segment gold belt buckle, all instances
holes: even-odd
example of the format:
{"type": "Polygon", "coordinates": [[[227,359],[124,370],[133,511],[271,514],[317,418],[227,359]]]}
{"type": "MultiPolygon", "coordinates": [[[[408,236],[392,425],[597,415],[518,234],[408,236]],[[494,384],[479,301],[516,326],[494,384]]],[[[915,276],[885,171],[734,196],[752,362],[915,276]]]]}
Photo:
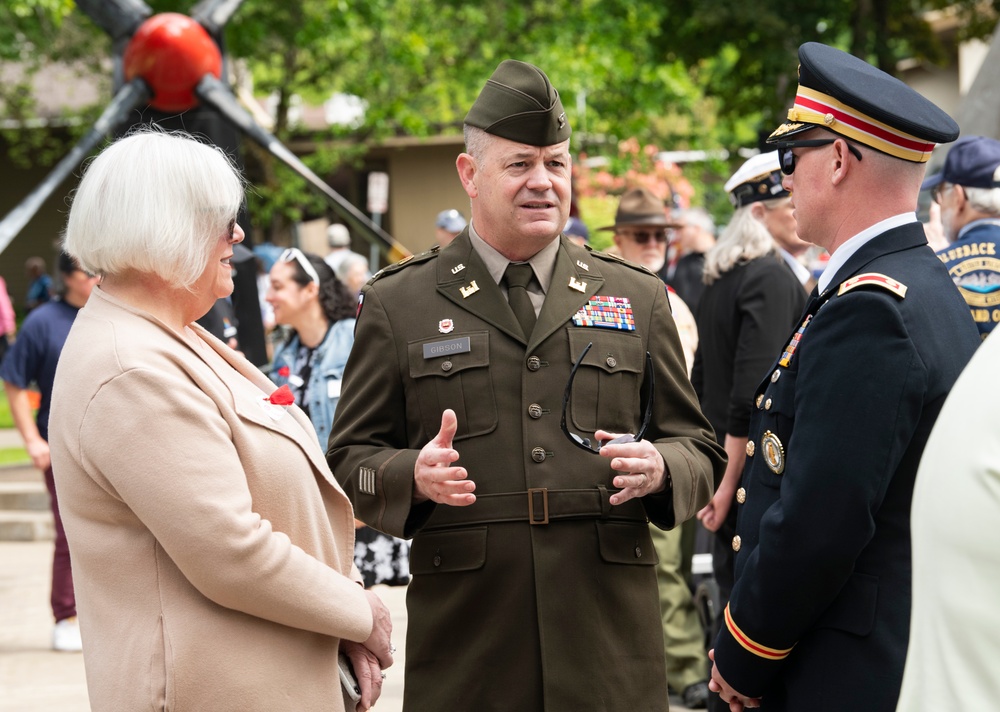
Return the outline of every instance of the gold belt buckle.
{"type": "Polygon", "coordinates": [[[534,525],[542,525],[550,523],[549,522],[548,492],[547,488],[532,488],[527,490],[528,500],[529,524],[534,525]],[[540,509],[541,518],[536,517],[536,511],[540,509]],[[538,506],[535,502],[537,494],[540,501],[538,506]]]}

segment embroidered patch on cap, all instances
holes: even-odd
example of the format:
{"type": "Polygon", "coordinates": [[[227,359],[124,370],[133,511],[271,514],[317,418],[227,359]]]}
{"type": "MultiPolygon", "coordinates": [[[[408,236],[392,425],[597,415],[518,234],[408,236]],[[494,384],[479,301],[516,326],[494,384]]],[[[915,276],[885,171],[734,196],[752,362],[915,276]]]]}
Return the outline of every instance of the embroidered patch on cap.
{"type": "Polygon", "coordinates": [[[598,295],[591,298],[586,305],[579,310],[573,318],[573,323],[577,326],[600,327],[631,331],[635,331],[635,324],[630,301],[627,297],[602,296],[598,295]]]}

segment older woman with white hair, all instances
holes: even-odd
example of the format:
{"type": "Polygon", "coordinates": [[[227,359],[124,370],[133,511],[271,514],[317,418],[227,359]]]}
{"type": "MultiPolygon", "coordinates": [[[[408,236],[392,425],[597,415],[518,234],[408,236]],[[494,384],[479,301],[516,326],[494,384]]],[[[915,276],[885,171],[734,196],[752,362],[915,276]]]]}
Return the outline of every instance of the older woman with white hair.
{"type": "Polygon", "coordinates": [[[736,211],[714,246],[706,253],[704,272],[705,287],[695,316],[700,340],[692,377],[703,411],[727,452],[730,462],[711,502],[696,515],[709,530],[716,532],[713,554],[713,565],[724,603],[733,585],[732,537],[735,532],[737,491],[746,454],[751,407],[770,407],[752,403],[752,394],[783,347],[805,304],[806,294],[795,275],[778,254],[772,232],[796,230],[789,194],[783,187],[776,151],[751,157],[724,186],[736,211]]]}
{"type": "Polygon", "coordinates": [[[366,709],[379,697],[383,668],[391,664],[389,612],[374,594],[364,591],[352,562],[353,516],[351,505],[329,470],[309,419],[247,361],[194,322],[233,288],[231,258],[244,233],[235,220],[244,196],[244,182],[222,151],[182,135],[145,130],[114,142],[90,164],[72,202],[64,249],[102,279],[71,331],[56,374],[50,424],[52,461],[72,557],[91,706],[95,710],[176,709],[229,709],[269,711],[279,709],[344,709],[337,654],[344,651],[356,671],[363,697],[349,709],[366,709]]]}

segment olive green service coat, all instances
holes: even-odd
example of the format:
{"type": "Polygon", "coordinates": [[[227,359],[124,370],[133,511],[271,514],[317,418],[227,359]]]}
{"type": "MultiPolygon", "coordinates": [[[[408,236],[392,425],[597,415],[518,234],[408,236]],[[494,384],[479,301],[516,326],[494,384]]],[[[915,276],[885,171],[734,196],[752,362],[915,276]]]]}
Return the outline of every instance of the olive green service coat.
{"type": "Polygon", "coordinates": [[[527,345],[503,294],[472,247],[466,231],[450,245],[387,269],[367,284],[327,458],[362,520],[386,533],[412,538],[404,708],[416,712],[435,710],[662,711],[668,706],[653,550],[646,520],[666,529],[691,517],[712,495],[713,470],[724,468],[724,456],[697,404],[662,282],[649,272],[612,257],[579,248],[562,237],[552,279],[536,325],[527,345]],[[655,379],[655,406],[647,437],[663,456],[673,483],[669,492],[613,507],[607,503],[613,475],[608,459],[575,447],[559,429],[562,400],[572,364],[590,341],[594,344],[575,379],[568,416],[569,429],[590,438],[597,427],[616,432],[637,432],[645,406],[645,353],[650,351],[655,379]],[[454,446],[476,487],[477,503],[467,507],[412,503],[414,466],[420,449],[437,434],[444,408],[455,410],[459,425],[454,446]],[[596,295],[629,299],[635,330],[573,325],[573,316],[596,295]]]}

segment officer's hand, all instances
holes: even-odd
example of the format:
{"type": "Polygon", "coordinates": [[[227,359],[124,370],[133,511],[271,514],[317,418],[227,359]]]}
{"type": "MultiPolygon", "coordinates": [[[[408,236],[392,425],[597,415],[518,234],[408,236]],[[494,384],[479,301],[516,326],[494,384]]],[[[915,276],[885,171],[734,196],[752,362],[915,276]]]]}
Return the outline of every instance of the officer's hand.
{"type": "Polygon", "coordinates": [[[710,690],[720,694],[722,700],[729,704],[730,712],[743,712],[744,708],[760,708],[760,698],[752,698],[742,695],[729,685],[722,677],[715,662],[714,649],[709,651],[709,658],[713,661],[713,665],[711,673],[711,679],[708,684],[710,690]]]}
{"type": "Polygon", "coordinates": [[[447,408],[442,414],[441,428],[436,436],[421,449],[414,467],[414,502],[432,501],[453,506],[466,506],[475,502],[475,484],[468,477],[467,471],[461,467],[452,467],[451,464],[459,459],[459,454],[451,445],[457,429],[457,418],[453,410],[447,408]]]}
{"type": "MultiPolygon", "coordinates": [[[[637,442],[604,445],[600,451],[600,455],[609,458],[611,468],[621,473],[613,478],[613,485],[622,489],[610,497],[610,504],[614,505],[621,504],[633,498],[661,492],[665,487],[665,464],[661,455],[650,442],[644,440],[637,442]]],[[[599,430],[595,434],[596,440],[603,442],[615,439],[621,435],[599,430]]]]}

